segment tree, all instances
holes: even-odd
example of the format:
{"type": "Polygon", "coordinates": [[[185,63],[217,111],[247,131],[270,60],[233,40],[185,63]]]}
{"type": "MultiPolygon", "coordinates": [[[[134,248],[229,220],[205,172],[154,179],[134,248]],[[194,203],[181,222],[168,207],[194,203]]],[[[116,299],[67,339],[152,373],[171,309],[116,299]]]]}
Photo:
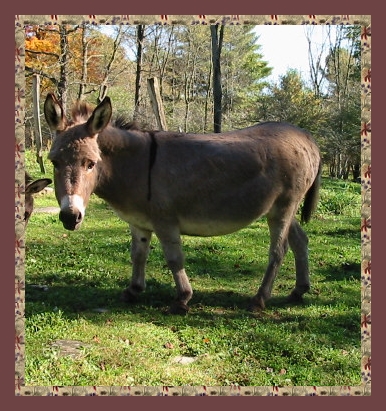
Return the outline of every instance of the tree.
{"type": "Polygon", "coordinates": [[[137,120],[139,113],[140,92],[141,84],[142,70],[143,52],[143,43],[145,35],[145,25],[137,25],[137,42],[136,65],[136,75],[135,86],[134,109],[134,113],[133,118],[137,120]]]}
{"type": "MultiPolygon", "coordinates": [[[[158,77],[167,122],[169,129],[179,129],[189,132],[201,132],[214,131],[210,119],[215,108],[214,97],[216,93],[216,115],[221,112],[221,129],[241,128],[250,124],[263,87],[270,70],[259,51],[256,35],[252,32],[253,26],[230,26],[217,28],[217,46],[221,52],[221,64],[215,93],[213,93],[213,67],[211,28],[205,25],[191,26],[164,25],[144,26],[94,26],[90,25],[68,26],[48,25],[28,28],[26,32],[26,73],[28,85],[33,72],[41,75],[42,95],[48,91],[58,92],[59,82],[69,102],[86,98],[90,102],[98,102],[108,92],[114,103],[116,114],[133,115],[143,127],[152,128],[156,126],[149,99],[146,83],[148,78],[158,77]],[[60,36],[64,38],[61,49],[60,36]],[[221,93],[221,105],[218,97],[221,93]]],[[[26,99],[28,112],[33,99],[27,94],[26,99]]]]}
{"type": "Polygon", "coordinates": [[[256,114],[259,121],[271,120],[291,122],[310,131],[316,138],[321,148],[323,156],[323,162],[328,168],[330,176],[347,179],[351,171],[355,181],[359,175],[360,168],[360,27],[348,27],[338,26],[326,28],[326,38],[316,53],[311,53],[311,28],[305,33],[309,42],[310,80],[310,86],[306,87],[306,82],[296,71],[290,70],[280,78],[278,84],[270,84],[267,88],[265,94],[261,99],[256,114]],[[321,57],[327,49],[327,57],[321,57]]]}
{"type": "Polygon", "coordinates": [[[329,86],[327,104],[329,111],[329,131],[330,137],[326,149],[330,176],[347,179],[351,171],[355,180],[359,177],[360,169],[360,47],[360,27],[348,27],[338,27],[334,36],[330,35],[330,50],[326,60],[326,68],[324,74],[329,86]]]}
{"type": "Polygon", "coordinates": [[[220,32],[218,33],[219,25],[210,25],[211,32],[212,52],[213,78],[213,86],[214,108],[214,117],[213,121],[214,125],[213,127],[216,134],[221,132],[222,100],[221,72],[221,52],[223,40],[224,32],[224,25],[220,25],[220,32]]]}
{"type": "Polygon", "coordinates": [[[228,26],[224,35],[221,62],[222,73],[223,95],[222,112],[224,125],[229,129],[239,128],[244,127],[255,121],[254,115],[259,101],[260,101],[263,90],[268,84],[265,78],[269,76],[272,70],[264,60],[263,55],[259,52],[261,47],[258,43],[258,38],[253,30],[253,26],[249,26],[245,25],[241,26],[228,26]]]}
{"type": "Polygon", "coordinates": [[[294,124],[307,130],[316,135],[320,134],[320,130],[324,128],[327,121],[327,113],[323,104],[323,100],[317,97],[311,89],[307,88],[299,73],[295,70],[289,69],[287,73],[279,78],[279,82],[269,85],[264,96],[262,96],[256,113],[258,121],[284,121],[294,124]]]}
{"type": "MultiPolygon", "coordinates": [[[[69,77],[70,70],[69,67],[70,62],[69,47],[70,38],[78,31],[79,26],[69,27],[64,24],[59,26],[49,26],[43,28],[39,26],[29,26],[26,30],[26,57],[25,64],[27,89],[32,90],[33,77],[39,75],[43,80],[41,84],[43,90],[54,87],[58,98],[61,102],[65,111],[67,104],[69,77]]],[[[33,112],[40,112],[38,107],[33,108],[32,100],[32,92],[26,94],[26,124],[33,118],[33,112]]],[[[30,123],[30,128],[25,130],[27,135],[33,135],[33,124],[30,123]]]]}
{"type": "Polygon", "coordinates": [[[29,27],[26,31],[26,63],[25,68],[27,73],[27,77],[32,74],[38,74],[53,83],[56,89],[58,98],[61,102],[64,108],[66,107],[67,99],[69,68],[69,37],[78,30],[79,26],[69,27],[65,25],[49,26],[45,29],[38,26],[29,27]]]}
{"type": "MultiPolygon", "coordinates": [[[[32,75],[37,74],[41,77],[41,86],[42,94],[54,90],[66,111],[68,100],[83,99],[87,94],[91,94],[97,102],[103,98],[108,88],[116,83],[121,74],[128,70],[128,62],[121,44],[121,26],[117,28],[115,38],[113,39],[100,33],[101,32],[92,26],[82,25],[71,26],[67,25],[54,25],[50,26],[31,26],[26,28],[26,57],[25,62],[27,91],[32,89],[32,75]]],[[[28,123],[32,117],[32,93],[26,92],[26,122],[28,123]]],[[[27,126],[25,133],[29,134],[27,126]]]]}
{"type": "MultiPolygon", "coordinates": [[[[305,28],[305,33],[308,44],[308,56],[310,71],[310,79],[314,92],[317,97],[323,97],[323,91],[326,80],[324,73],[326,69],[326,63],[323,58],[326,51],[329,47],[328,36],[326,35],[322,42],[318,47],[317,51],[315,53],[315,45],[312,39],[312,35],[315,29],[314,25],[305,28]]],[[[325,30],[329,30],[332,28],[328,25],[325,30]]]]}
{"type": "MultiPolygon", "coordinates": [[[[147,78],[158,77],[169,129],[179,129],[192,132],[205,132],[213,130],[213,126],[208,120],[214,111],[213,90],[213,69],[211,49],[211,32],[209,26],[146,26],[142,46],[142,57],[140,87],[137,98],[141,105],[136,114],[138,121],[150,128],[156,126],[148,100],[146,84],[147,78]]],[[[221,127],[227,129],[250,125],[251,119],[248,115],[248,110],[255,105],[262,88],[264,78],[269,74],[270,70],[258,52],[257,37],[252,31],[252,26],[231,26],[224,29],[222,40],[221,61],[221,91],[223,98],[220,106],[222,113],[221,127]]],[[[124,40],[132,56],[137,56],[137,46],[132,41],[133,35],[124,40]]],[[[137,80],[139,71],[137,68],[137,80]]]]}

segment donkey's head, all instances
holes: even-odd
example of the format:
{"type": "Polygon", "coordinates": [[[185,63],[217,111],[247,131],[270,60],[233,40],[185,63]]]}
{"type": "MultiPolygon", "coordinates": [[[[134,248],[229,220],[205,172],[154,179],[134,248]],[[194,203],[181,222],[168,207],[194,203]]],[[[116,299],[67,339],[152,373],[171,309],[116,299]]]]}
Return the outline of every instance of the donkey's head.
{"type": "Polygon", "coordinates": [[[25,212],[24,216],[25,224],[27,225],[30,217],[32,213],[34,206],[34,199],[33,194],[39,193],[41,191],[48,185],[52,183],[51,179],[46,178],[35,180],[33,180],[31,176],[25,171],[25,186],[26,184],[25,193],[25,212]]]}
{"type": "Polygon", "coordinates": [[[77,103],[71,113],[72,119],[68,120],[64,114],[63,108],[53,94],[48,94],[44,106],[44,112],[47,123],[55,135],[49,157],[54,167],[55,194],[60,206],[60,212],[59,217],[66,229],[73,230],[78,229],[83,220],[86,207],[97,182],[98,169],[97,164],[101,159],[97,140],[98,134],[102,132],[110,121],[112,110],[110,99],[107,97],[93,110],[87,105],[83,103],[77,103]]]}

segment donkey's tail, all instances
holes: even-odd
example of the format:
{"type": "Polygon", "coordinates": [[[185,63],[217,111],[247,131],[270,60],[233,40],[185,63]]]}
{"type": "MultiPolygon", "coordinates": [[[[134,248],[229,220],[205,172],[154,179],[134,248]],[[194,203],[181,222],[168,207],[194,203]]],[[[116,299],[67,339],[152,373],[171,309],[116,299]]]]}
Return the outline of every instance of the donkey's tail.
{"type": "Polygon", "coordinates": [[[322,165],[320,161],[318,172],[316,177],[312,185],[309,189],[306,194],[301,212],[301,223],[308,223],[311,217],[312,213],[315,209],[317,205],[319,198],[319,190],[321,182],[322,165]]]}

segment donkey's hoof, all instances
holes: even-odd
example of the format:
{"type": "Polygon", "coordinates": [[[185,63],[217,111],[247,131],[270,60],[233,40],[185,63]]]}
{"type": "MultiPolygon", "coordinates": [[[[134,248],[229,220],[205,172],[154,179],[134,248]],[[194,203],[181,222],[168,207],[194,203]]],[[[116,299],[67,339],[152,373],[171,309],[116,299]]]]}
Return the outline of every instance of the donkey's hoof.
{"type": "Polygon", "coordinates": [[[189,308],[185,303],[179,302],[174,302],[170,307],[168,311],[168,314],[177,315],[185,315],[188,313],[189,309],[189,308]]]}
{"type": "Polygon", "coordinates": [[[122,292],[121,296],[121,300],[126,303],[134,303],[138,301],[139,297],[139,295],[134,293],[128,288],[127,288],[122,292]]]}
{"type": "Polygon", "coordinates": [[[293,304],[300,304],[304,303],[304,301],[303,296],[294,291],[286,298],[286,303],[293,304]]]}
{"type": "Polygon", "coordinates": [[[263,311],[265,308],[265,302],[263,298],[255,296],[255,297],[252,298],[248,306],[248,311],[252,312],[256,312],[263,311]]]}

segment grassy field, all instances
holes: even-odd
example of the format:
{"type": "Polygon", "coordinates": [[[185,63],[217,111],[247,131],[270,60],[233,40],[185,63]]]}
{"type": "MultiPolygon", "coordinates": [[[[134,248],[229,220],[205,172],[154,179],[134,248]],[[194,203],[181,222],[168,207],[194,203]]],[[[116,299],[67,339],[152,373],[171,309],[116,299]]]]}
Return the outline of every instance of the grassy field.
{"type": "MultiPolygon", "coordinates": [[[[194,291],[189,314],[184,317],[164,315],[174,295],[174,282],[163,258],[159,242],[154,236],[147,269],[147,289],[137,304],[127,305],[120,300],[120,293],[128,284],[131,273],[129,232],[127,227],[102,200],[92,196],[83,225],[77,232],[65,231],[56,214],[36,212],[32,215],[26,234],[26,348],[25,383],[29,386],[125,385],[162,386],[224,386],[229,384],[244,386],[328,386],[361,384],[360,291],[360,184],[324,178],[319,207],[313,219],[304,227],[310,239],[309,249],[312,287],[302,305],[284,305],[283,301],[295,283],[293,254],[289,251],[274,285],[273,296],[263,313],[252,314],[246,310],[249,299],[256,293],[266,267],[269,242],[268,229],[265,218],[236,233],[222,237],[204,238],[183,237],[187,271],[194,291]]],[[[36,197],[35,207],[57,206],[54,194],[36,197]]],[[[34,178],[42,177],[31,159],[27,164],[34,178]]]]}

